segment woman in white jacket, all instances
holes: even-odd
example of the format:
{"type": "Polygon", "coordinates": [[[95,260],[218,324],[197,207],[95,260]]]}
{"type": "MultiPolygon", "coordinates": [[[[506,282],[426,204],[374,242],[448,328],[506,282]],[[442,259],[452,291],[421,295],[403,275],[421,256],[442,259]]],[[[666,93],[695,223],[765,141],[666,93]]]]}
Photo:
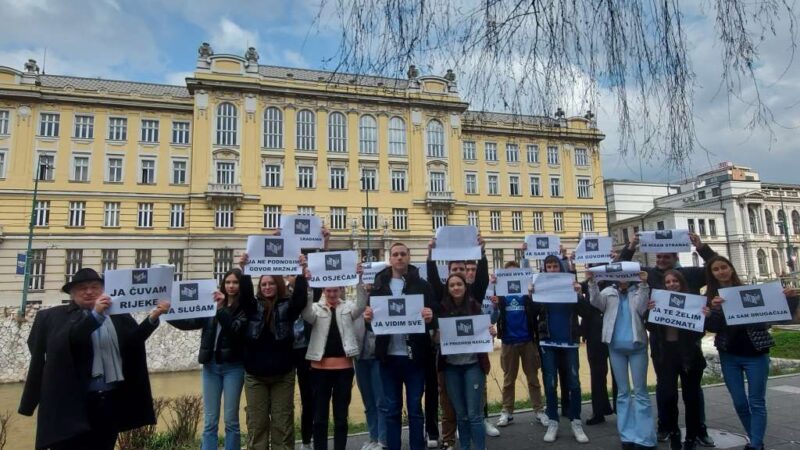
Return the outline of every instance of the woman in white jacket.
{"type": "Polygon", "coordinates": [[[641,282],[636,286],[623,282],[607,287],[601,293],[591,271],[587,273],[590,299],[590,303],[604,313],[602,333],[602,342],[608,344],[612,370],[618,386],[617,405],[617,425],[622,443],[623,449],[644,448],[657,448],[655,427],[647,387],[647,374],[648,364],[647,347],[648,339],[643,320],[648,305],[650,290],[647,284],[647,273],[643,271],[639,274],[641,282]],[[630,381],[632,377],[633,391],[631,394],[630,381]]]}
{"type": "Polygon", "coordinates": [[[327,287],[323,289],[323,294],[318,302],[309,301],[302,313],[302,318],[312,326],[306,358],[311,364],[311,380],[314,391],[314,406],[313,439],[315,450],[327,450],[328,422],[331,400],[333,404],[334,430],[334,450],[345,450],[348,431],[348,412],[354,375],[353,358],[358,355],[360,350],[354,322],[361,317],[366,306],[368,297],[364,284],[358,284],[357,289],[357,301],[342,299],[343,289],[336,287],[327,287]]]}

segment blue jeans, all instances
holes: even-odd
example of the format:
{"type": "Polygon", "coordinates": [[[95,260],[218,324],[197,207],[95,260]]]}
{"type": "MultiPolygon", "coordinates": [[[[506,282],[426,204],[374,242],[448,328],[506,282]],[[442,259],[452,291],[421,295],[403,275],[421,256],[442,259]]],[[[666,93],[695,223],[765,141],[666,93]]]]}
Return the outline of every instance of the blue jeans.
{"type": "Polygon", "coordinates": [[[386,445],[386,424],[385,417],[383,413],[384,407],[384,399],[383,386],[381,378],[379,361],[376,359],[360,359],[355,362],[356,380],[364,405],[367,424],[371,441],[386,445]]]}
{"type": "Polygon", "coordinates": [[[485,450],[485,432],[482,397],[486,381],[486,377],[478,362],[466,365],[457,365],[445,364],[444,371],[447,393],[455,412],[461,450],[485,450]]]}
{"type": "Polygon", "coordinates": [[[549,419],[557,422],[559,420],[558,411],[557,381],[559,362],[563,363],[567,368],[567,374],[566,387],[569,393],[568,416],[570,420],[580,420],[581,406],[581,390],[578,372],[579,368],[578,348],[570,348],[550,346],[541,346],[542,371],[546,401],[546,413],[549,419]]]}
{"type": "Polygon", "coordinates": [[[240,400],[244,382],[244,368],[242,363],[217,363],[212,361],[203,365],[202,372],[203,389],[204,423],[202,438],[201,450],[218,450],[218,431],[221,397],[224,397],[225,445],[224,450],[237,450],[241,449],[239,418],[240,400]]]}
{"type": "Polygon", "coordinates": [[[384,414],[386,422],[386,433],[388,450],[400,450],[402,426],[403,386],[405,385],[407,411],[409,428],[409,444],[410,450],[421,450],[425,449],[424,430],[424,418],[421,401],[424,389],[425,375],[425,368],[421,363],[402,356],[388,356],[380,364],[380,371],[384,392],[384,414]]]}
{"type": "Polygon", "coordinates": [[[731,396],[735,409],[750,440],[750,445],[755,448],[762,448],[767,423],[767,413],[765,396],[770,363],[770,359],[768,354],[756,356],[741,356],[721,351],[719,353],[722,373],[728,390],[731,396]],[[745,374],[747,379],[747,391],[746,393],[744,378],[745,374]]]}
{"type": "Polygon", "coordinates": [[[621,441],[647,447],[657,446],[657,442],[655,426],[653,419],[650,399],[647,388],[647,380],[648,358],[646,346],[631,350],[618,350],[609,344],[609,353],[613,374],[617,384],[618,392],[616,401],[617,415],[617,426],[621,441]],[[633,390],[631,393],[631,380],[633,385],[633,390]]]}

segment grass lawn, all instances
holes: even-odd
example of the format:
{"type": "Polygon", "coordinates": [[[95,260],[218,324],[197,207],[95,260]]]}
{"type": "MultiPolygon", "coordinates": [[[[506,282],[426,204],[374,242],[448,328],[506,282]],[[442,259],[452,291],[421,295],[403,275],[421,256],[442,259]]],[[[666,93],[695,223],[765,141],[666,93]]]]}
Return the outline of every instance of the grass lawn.
{"type": "Polygon", "coordinates": [[[770,349],[770,356],[777,358],[800,359],[800,331],[784,330],[774,330],[772,335],[776,343],[776,346],[770,349]]]}

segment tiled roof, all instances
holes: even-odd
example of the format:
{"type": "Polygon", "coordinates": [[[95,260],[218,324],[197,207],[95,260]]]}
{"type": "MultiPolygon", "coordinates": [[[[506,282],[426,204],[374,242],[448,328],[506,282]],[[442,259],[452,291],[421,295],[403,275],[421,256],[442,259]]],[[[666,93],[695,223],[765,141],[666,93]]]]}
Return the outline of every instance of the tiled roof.
{"type": "Polygon", "coordinates": [[[192,98],[185,86],[181,86],[113,80],[55,75],[40,75],[40,81],[42,87],[63,89],[69,87],[77,90],[92,91],[98,91],[103,90],[109,93],[124,94],[128,94],[137,93],[144,96],[169,96],[177,98],[192,98]]]}
{"type": "Polygon", "coordinates": [[[464,121],[475,122],[493,122],[512,125],[547,126],[556,126],[557,120],[548,117],[505,113],[481,111],[465,111],[463,118],[464,121]]]}
{"type": "Polygon", "coordinates": [[[259,74],[267,78],[292,79],[304,81],[321,82],[330,82],[340,84],[350,84],[362,86],[379,87],[383,87],[393,89],[405,90],[408,86],[408,80],[387,77],[369,76],[335,72],[262,65],[259,68],[259,74]]]}

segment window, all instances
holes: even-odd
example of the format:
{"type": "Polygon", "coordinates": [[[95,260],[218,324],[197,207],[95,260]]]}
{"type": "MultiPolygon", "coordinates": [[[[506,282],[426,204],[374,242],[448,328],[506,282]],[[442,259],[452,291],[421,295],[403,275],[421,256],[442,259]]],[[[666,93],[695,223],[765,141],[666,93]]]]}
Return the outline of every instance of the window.
{"type": "Polygon", "coordinates": [[[223,248],[225,249],[214,249],[213,270],[213,278],[220,284],[222,284],[224,275],[231,269],[233,261],[233,249],[223,248]]]}
{"type": "Polygon", "coordinates": [[[185,205],[181,203],[175,203],[170,205],[170,228],[185,228],[185,205]]]}
{"type": "Polygon", "coordinates": [[[280,227],[281,210],[281,206],[275,205],[264,205],[264,228],[276,229],[280,227]]]}
{"type": "Polygon", "coordinates": [[[623,241],[626,245],[630,243],[629,231],[627,228],[623,228],[622,231],[623,241]]]}
{"type": "Polygon", "coordinates": [[[30,275],[28,288],[33,291],[39,291],[44,290],[44,285],[46,269],[46,257],[47,249],[34,249],[30,251],[29,274],[30,275]]]}
{"type": "Polygon", "coordinates": [[[558,147],[554,146],[549,146],[547,149],[547,156],[548,164],[551,165],[558,165],[559,163],[559,151],[558,147]]]}
{"type": "Polygon", "coordinates": [[[329,189],[342,190],[346,189],[346,169],[343,167],[329,167],[329,189]]]}
{"type": "Polygon", "coordinates": [[[314,178],[314,166],[298,166],[298,170],[297,177],[298,177],[297,186],[299,188],[308,189],[312,189],[315,187],[314,178]]]}
{"type": "Polygon", "coordinates": [[[402,156],[407,154],[406,145],[406,129],[404,120],[398,117],[392,117],[389,122],[389,155],[402,156]]]}
{"type": "Polygon", "coordinates": [[[264,147],[270,149],[279,149],[283,148],[283,113],[278,107],[269,107],[265,109],[264,116],[264,147]]]}
{"type": "Polygon", "coordinates": [[[76,115],[75,118],[74,129],[74,133],[73,137],[77,139],[93,139],[94,125],[94,117],[89,115],[76,115]]]}
{"type": "Polygon", "coordinates": [[[587,149],[583,148],[575,148],[575,165],[581,167],[588,166],[589,164],[588,154],[587,149]]]}
{"type": "Polygon", "coordinates": [[[750,233],[759,233],[760,227],[760,221],[758,215],[757,208],[750,206],[748,209],[748,214],[750,229],[750,233]]]}
{"type": "Polygon", "coordinates": [[[519,148],[517,144],[506,144],[506,156],[507,162],[519,162],[519,148]]]}
{"type": "Polygon", "coordinates": [[[659,230],[664,230],[665,228],[665,222],[663,221],[658,221],[656,225],[658,231],[659,230]]]}
{"type": "Polygon", "coordinates": [[[233,205],[227,204],[220,204],[216,206],[215,213],[215,228],[234,228],[234,210],[233,205]]]}
{"type": "Polygon", "coordinates": [[[150,249],[135,249],[135,268],[148,268],[151,266],[152,252],[150,249]]]}
{"type": "Polygon", "coordinates": [[[235,184],[235,163],[226,161],[216,161],[216,184],[230,185],[235,184]]]}
{"type": "Polygon", "coordinates": [[[159,120],[141,120],[141,141],[145,143],[157,143],[159,140],[159,120]]]}
{"type": "Polygon", "coordinates": [[[437,158],[445,158],[444,137],[444,129],[441,122],[435,119],[429,121],[426,129],[427,147],[427,156],[437,158]]]}
{"type": "Polygon", "coordinates": [[[183,279],[184,261],[184,249],[169,249],[168,254],[168,263],[174,267],[173,280],[176,281],[180,281],[183,279]]]}
{"type": "Polygon", "coordinates": [[[297,112],[297,117],[296,124],[297,128],[296,145],[298,150],[316,150],[316,142],[315,138],[316,132],[316,120],[315,113],[309,110],[301,110],[297,112]]]}
{"type": "Polygon", "coordinates": [[[118,202],[104,202],[104,218],[103,227],[120,227],[120,216],[121,204],[118,202]]]}
{"type": "Polygon", "coordinates": [[[115,141],[127,141],[127,118],[111,117],[109,120],[109,129],[108,140],[115,141]]]}
{"type": "Polygon", "coordinates": [[[554,212],[553,214],[554,226],[554,231],[557,232],[563,232],[564,230],[564,219],[563,212],[554,212]]]}
{"type": "Polygon", "coordinates": [[[172,159],[172,183],[176,185],[182,185],[187,183],[186,175],[187,173],[187,161],[182,159],[172,159]]]}
{"type": "Polygon", "coordinates": [[[83,249],[66,249],[65,268],[65,282],[67,283],[71,282],[74,275],[82,268],[83,249]]]}
{"type": "Polygon", "coordinates": [[[345,230],[347,227],[347,209],[344,207],[331,207],[330,212],[330,225],[331,229],[336,230],[345,230]]]}
{"type": "Polygon", "coordinates": [[[328,124],[328,136],[329,140],[328,147],[329,152],[334,152],[347,153],[347,124],[345,115],[339,112],[334,112],[329,115],[328,124]]]}
{"type": "Polygon", "coordinates": [[[784,230],[784,225],[787,224],[786,217],[784,210],[780,209],[777,213],[777,222],[778,230],[779,234],[783,235],[784,234],[788,234],[788,230],[784,230]]]}
{"type": "Polygon", "coordinates": [[[378,136],[376,119],[373,116],[365,115],[360,117],[359,128],[359,147],[360,153],[367,154],[377,154],[377,142],[378,136]]]}
{"type": "Polygon", "coordinates": [[[69,204],[69,208],[68,227],[81,227],[85,226],[85,221],[86,203],[83,201],[70,201],[69,204]]]}
{"type": "Polygon", "coordinates": [[[432,171],[429,173],[430,179],[430,192],[446,192],[445,172],[432,171]]]}
{"type": "Polygon", "coordinates": [[[516,248],[518,249],[514,249],[514,261],[519,262],[524,261],[522,260],[526,259],[524,255],[525,251],[520,248],[516,248]]]}
{"type": "Polygon", "coordinates": [[[81,156],[75,155],[77,156],[73,156],[73,166],[72,181],[83,182],[89,182],[89,157],[81,155],[81,156]]]}
{"type": "Polygon", "coordinates": [[[792,220],[793,234],[798,235],[800,235],[800,212],[799,212],[795,210],[791,214],[792,220]]]}
{"type": "Polygon", "coordinates": [[[432,212],[432,224],[433,230],[437,230],[439,227],[447,226],[447,215],[446,211],[439,209],[434,209],[432,212]]]}
{"type": "Polygon", "coordinates": [[[491,231],[501,231],[501,211],[490,211],[490,227],[491,231]]]}
{"type": "Polygon", "coordinates": [[[238,112],[236,106],[229,102],[225,102],[218,105],[216,111],[216,145],[233,146],[237,145],[238,112]]]}
{"type": "Polygon", "coordinates": [[[153,225],[153,203],[139,203],[138,206],[137,223],[137,227],[144,228],[151,228],[153,225]]]}
{"type": "Polygon", "coordinates": [[[391,184],[393,192],[405,192],[407,188],[406,183],[407,174],[406,170],[394,170],[394,168],[391,172],[391,184]]]}
{"type": "Polygon", "coordinates": [[[464,160],[471,161],[476,160],[476,143],[473,141],[464,141],[462,144],[463,158],[464,160]]]}
{"type": "Polygon", "coordinates": [[[591,198],[592,196],[590,183],[590,179],[586,178],[579,177],[577,180],[577,194],[578,198],[587,199],[591,198]]]}
{"type": "Polygon", "coordinates": [[[523,225],[522,212],[518,211],[512,211],[511,215],[512,219],[512,231],[519,232],[523,231],[523,225]]]}
{"type": "Polygon", "coordinates": [[[141,172],[140,183],[143,184],[155,184],[155,159],[140,159],[141,172]]]}
{"type": "Polygon", "coordinates": [[[706,198],[706,192],[703,190],[699,191],[698,190],[697,197],[698,195],[698,200],[705,200],[706,198]]]}
{"type": "Polygon", "coordinates": [[[560,185],[560,178],[558,177],[550,177],[550,195],[553,197],[559,197],[561,196],[560,185]]]}
{"type": "Polygon", "coordinates": [[[50,200],[38,200],[34,208],[34,226],[41,227],[45,227],[49,225],[50,207],[50,200]]]}
{"type": "Polygon", "coordinates": [[[298,206],[298,210],[297,214],[300,215],[312,216],[315,215],[315,207],[313,206],[298,206]]]}
{"type": "Polygon", "coordinates": [[[46,153],[48,154],[43,153],[39,155],[39,173],[38,173],[40,181],[54,181],[55,158],[54,154],[46,153]]]}
{"type": "Polygon", "coordinates": [[[468,225],[474,226],[480,229],[479,211],[475,210],[470,210],[468,211],[467,212],[467,221],[468,225]]]}
{"type": "Polygon", "coordinates": [[[497,161],[497,147],[496,143],[491,142],[487,142],[484,144],[485,150],[485,157],[486,161],[497,161]]]}
{"type": "Polygon", "coordinates": [[[698,219],[698,223],[699,233],[702,237],[707,235],[706,230],[706,224],[705,219],[698,219]]]}
{"type": "Polygon", "coordinates": [[[392,208],[392,229],[396,231],[403,231],[408,230],[408,210],[403,208],[392,208]]]}
{"type": "Polygon", "coordinates": [[[0,135],[9,135],[10,112],[7,110],[0,110],[0,135]]]}
{"type": "Polygon", "coordinates": [[[768,234],[771,235],[775,235],[775,230],[773,216],[771,211],[767,209],[764,210],[764,214],[766,225],[766,229],[768,234]]]}
{"type": "Polygon", "coordinates": [[[499,182],[498,184],[499,175],[495,174],[488,174],[488,195],[499,195],[499,182]]]}
{"type": "Polygon", "coordinates": [[[712,197],[717,197],[721,196],[721,191],[720,187],[714,187],[711,189],[711,193],[712,197]]]}
{"type": "Polygon", "coordinates": [[[39,132],[39,136],[44,137],[59,137],[59,129],[60,115],[53,113],[42,113],[40,116],[39,132]]]}
{"type": "Polygon", "coordinates": [[[688,229],[691,233],[695,233],[696,232],[695,221],[694,219],[687,219],[687,223],[688,229]]]}
{"type": "Polygon", "coordinates": [[[504,254],[503,249],[492,249],[492,262],[494,271],[495,270],[504,268],[504,254]]]}
{"type": "Polygon", "coordinates": [[[533,223],[533,231],[538,232],[544,232],[544,227],[543,212],[539,211],[535,211],[532,213],[533,223]]]}
{"type": "Polygon", "coordinates": [[[528,163],[532,163],[534,164],[539,163],[539,150],[538,145],[527,145],[526,149],[527,149],[527,161],[528,163]]]}
{"type": "Polygon", "coordinates": [[[362,227],[365,229],[377,229],[378,225],[377,208],[362,208],[362,227]]]}
{"type": "Polygon", "coordinates": [[[118,266],[118,249],[102,249],[101,256],[101,270],[104,275],[107,270],[116,270],[118,266]]]}
{"type": "Polygon", "coordinates": [[[178,145],[188,145],[190,142],[190,122],[186,121],[172,121],[172,143],[178,145]]]}
{"type": "Polygon", "coordinates": [[[513,174],[509,174],[509,196],[521,196],[520,185],[520,179],[519,175],[513,174]]]}
{"type": "Polygon", "coordinates": [[[123,181],[123,157],[108,157],[107,162],[107,181],[114,183],[119,183],[123,181]]]}
{"type": "Polygon", "coordinates": [[[377,188],[377,169],[371,168],[362,168],[360,182],[361,180],[361,191],[375,191],[377,188]]]}
{"type": "Polygon", "coordinates": [[[465,173],[465,188],[466,194],[478,194],[477,173],[471,172],[465,173]]]}
{"type": "Polygon", "coordinates": [[[760,276],[768,276],[769,272],[767,262],[767,258],[766,254],[763,250],[759,249],[757,252],[757,260],[759,272],[760,276]]]}
{"type": "Polygon", "coordinates": [[[594,231],[594,222],[592,213],[581,213],[581,232],[589,232],[594,231]]]}
{"type": "Polygon", "coordinates": [[[268,164],[264,166],[265,174],[265,181],[264,186],[271,188],[277,188],[282,186],[281,175],[281,166],[279,165],[268,164]]]}
{"type": "Polygon", "coordinates": [[[709,219],[708,222],[709,228],[709,232],[710,236],[715,237],[717,236],[716,222],[715,219],[709,219]]]}
{"type": "Polygon", "coordinates": [[[530,196],[541,196],[541,183],[539,175],[530,175],[529,179],[530,191],[530,196]]]}
{"type": "Polygon", "coordinates": [[[0,178],[5,178],[6,174],[5,175],[6,169],[6,154],[5,149],[4,151],[0,151],[0,178]]]}

